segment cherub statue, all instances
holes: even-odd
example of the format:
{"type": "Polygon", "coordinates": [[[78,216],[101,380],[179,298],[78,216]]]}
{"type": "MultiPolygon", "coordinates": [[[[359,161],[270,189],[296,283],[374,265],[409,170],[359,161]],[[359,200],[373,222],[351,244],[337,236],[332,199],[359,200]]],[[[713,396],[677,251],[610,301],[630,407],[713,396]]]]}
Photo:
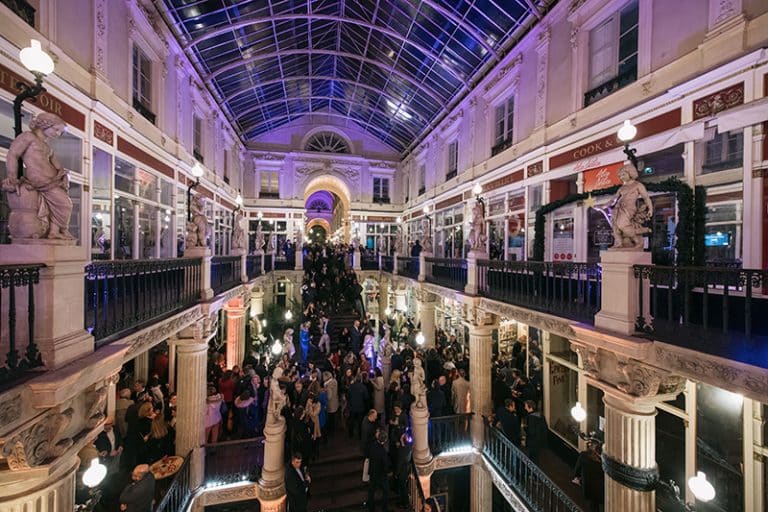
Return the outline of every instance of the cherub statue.
{"type": "Polygon", "coordinates": [[[288,328],[284,333],[283,338],[283,354],[289,354],[290,359],[294,357],[296,351],[293,339],[294,330],[292,328],[288,328]]]}
{"type": "Polygon", "coordinates": [[[275,233],[269,233],[268,238],[268,242],[267,246],[268,248],[268,252],[273,254],[275,253],[277,249],[276,244],[276,238],[274,234],[275,233]]]}
{"type": "Polygon", "coordinates": [[[68,192],[69,184],[68,173],[54,155],[49,143],[63,134],[67,125],[59,116],[49,113],[41,113],[30,121],[30,131],[22,133],[13,140],[9,148],[6,160],[7,177],[2,183],[2,189],[7,192],[8,201],[11,211],[8,221],[8,228],[14,243],[25,239],[53,239],[74,242],[74,237],[68,230],[73,204],[68,192]],[[23,162],[23,173],[20,177],[19,161],[23,162]]]}
{"type": "Polygon", "coordinates": [[[387,245],[385,237],[384,238],[383,236],[379,238],[378,243],[378,251],[381,255],[386,253],[387,245]]]}
{"type": "Polygon", "coordinates": [[[244,217],[241,211],[238,211],[235,216],[235,220],[232,233],[231,245],[231,249],[234,251],[245,249],[245,232],[243,226],[243,221],[244,217]]]}
{"type": "Polygon", "coordinates": [[[422,252],[430,254],[433,252],[433,246],[432,242],[430,222],[428,218],[423,218],[421,222],[422,236],[422,252]]]}
{"type": "Polygon", "coordinates": [[[255,250],[257,254],[263,254],[265,245],[265,241],[264,236],[262,229],[261,222],[259,222],[257,226],[256,233],[255,246],[255,250]]]}
{"type": "Polygon", "coordinates": [[[190,203],[191,220],[187,222],[187,248],[198,247],[206,247],[207,243],[207,239],[210,235],[210,231],[207,219],[205,215],[205,206],[203,197],[200,195],[195,195],[190,203]]]}
{"type": "Polygon", "coordinates": [[[395,253],[399,255],[403,255],[403,245],[402,240],[400,235],[398,234],[395,239],[394,245],[394,249],[395,253]]]}
{"type": "Polygon", "coordinates": [[[414,395],[415,399],[414,405],[418,408],[422,408],[426,407],[426,395],[425,372],[422,366],[422,362],[420,358],[416,357],[413,362],[414,367],[410,375],[411,393],[414,395]]]}
{"type": "Polygon", "coordinates": [[[623,183],[617,192],[609,207],[611,213],[610,218],[614,239],[613,248],[637,249],[643,246],[642,235],[651,231],[645,224],[651,219],[653,212],[653,205],[644,185],[637,181],[638,175],[636,167],[631,163],[627,163],[618,171],[618,176],[623,183]],[[638,200],[643,202],[638,206],[638,200]]]}
{"type": "Polygon", "coordinates": [[[472,218],[470,230],[468,237],[468,241],[472,250],[479,251],[485,251],[485,249],[487,238],[486,234],[485,211],[484,203],[477,199],[472,209],[472,218]]]}
{"type": "Polygon", "coordinates": [[[270,382],[270,393],[268,405],[268,413],[267,422],[274,423],[284,421],[280,413],[287,403],[286,395],[284,391],[280,386],[280,380],[283,375],[283,368],[278,365],[274,370],[270,382]]]}

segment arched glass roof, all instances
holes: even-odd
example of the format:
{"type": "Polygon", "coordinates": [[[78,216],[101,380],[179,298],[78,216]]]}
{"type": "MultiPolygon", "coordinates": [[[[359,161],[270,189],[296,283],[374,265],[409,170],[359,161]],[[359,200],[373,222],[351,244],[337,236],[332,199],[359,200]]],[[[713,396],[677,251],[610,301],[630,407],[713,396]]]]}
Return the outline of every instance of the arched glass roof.
{"type": "Polygon", "coordinates": [[[237,128],[245,142],[311,112],[324,112],[341,119],[349,119],[401,153],[411,147],[454,106],[489,67],[497,62],[530,25],[554,0],[162,0],[179,40],[237,128]]]}

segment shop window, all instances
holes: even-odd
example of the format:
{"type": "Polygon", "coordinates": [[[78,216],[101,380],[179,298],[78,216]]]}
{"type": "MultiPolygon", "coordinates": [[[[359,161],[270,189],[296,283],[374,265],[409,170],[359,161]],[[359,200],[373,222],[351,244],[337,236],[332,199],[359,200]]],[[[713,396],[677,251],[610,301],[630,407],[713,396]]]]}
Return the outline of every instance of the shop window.
{"type": "Polygon", "coordinates": [[[149,259],[155,257],[156,237],[156,228],[158,211],[157,207],[141,203],[139,205],[139,226],[138,251],[140,259],[149,259]]]}
{"type": "Polygon", "coordinates": [[[654,211],[651,223],[651,230],[650,245],[653,263],[657,265],[664,265],[671,266],[675,264],[675,251],[677,220],[676,213],[676,201],[674,195],[668,194],[651,196],[654,211]]]}
{"type": "MultiPolygon", "coordinates": [[[[656,460],[659,470],[660,478],[665,481],[674,480],[681,488],[683,494],[685,492],[683,486],[685,482],[685,450],[686,444],[685,433],[686,427],[683,419],[666,411],[658,409],[656,419],[656,460]]],[[[674,506],[663,493],[657,493],[658,506],[659,510],[675,510],[674,506]]]]}
{"type": "Polygon", "coordinates": [[[458,142],[459,141],[455,140],[448,144],[447,163],[446,180],[453,178],[457,175],[458,167],[458,142]]]}
{"type": "Polygon", "coordinates": [[[514,122],[514,96],[511,96],[495,108],[494,127],[494,144],[491,150],[492,157],[512,145],[514,122]]]}
{"type": "Polygon", "coordinates": [[[133,205],[131,200],[124,197],[117,197],[115,200],[115,243],[114,259],[131,259],[133,254],[133,227],[135,222],[133,205]]]}
{"type": "Polygon", "coordinates": [[[569,411],[578,400],[577,390],[578,386],[578,371],[555,362],[550,362],[549,381],[549,390],[550,402],[549,418],[550,428],[571,445],[576,446],[578,442],[578,436],[573,428],[576,424],[569,411]]]}
{"type": "Polygon", "coordinates": [[[683,144],[679,144],[651,154],[642,155],[639,161],[639,180],[643,182],[657,182],[662,181],[672,176],[682,177],[684,173],[684,162],[683,155],[685,150],[683,144]]]}
{"type": "Polygon", "coordinates": [[[705,254],[707,263],[711,265],[741,265],[742,225],[742,204],[740,200],[732,202],[711,204],[707,206],[705,240],[705,254]]]}
{"type": "Polygon", "coordinates": [[[160,209],[161,222],[160,223],[160,258],[171,258],[173,255],[175,240],[174,233],[172,229],[172,211],[169,209],[160,209]]]}
{"type": "Polygon", "coordinates": [[[48,143],[53,153],[64,169],[75,173],[82,174],[82,164],[83,160],[82,147],[82,140],[75,135],[65,132],[58,138],[52,140],[48,143]]]}
{"type": "Polygon", "coordinates": [[[741,168],[743,165],[743,132],[739,131],[719,133],[716,130],[713,137],[705,143],[705,154],[701,169],[701,174],[706,174],[729,169],[741,168]]]}
{"type": "Polygon", "coordinates": [[[112,195],[111,191],[112,179],[112,155],[94,147],[92,171],[93,175],[92,187],[91,236],[91,256],[92,260],[111,258],[111,250],[113,229],[112,218],[112,195]]]}

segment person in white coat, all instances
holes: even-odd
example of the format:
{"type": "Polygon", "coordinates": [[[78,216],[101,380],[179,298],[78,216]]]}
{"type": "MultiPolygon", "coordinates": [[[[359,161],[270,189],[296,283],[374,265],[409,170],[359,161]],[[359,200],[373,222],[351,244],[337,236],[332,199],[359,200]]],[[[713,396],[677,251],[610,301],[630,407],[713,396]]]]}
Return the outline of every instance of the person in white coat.
{"type": "Polygon", "coordinates": [[[456,377],[453,381],[451,387],[453,412],[456,414],[462,414],[468,412],[469,406],[469,398],[470,384],[467,379],[466,381],[464,369],[457,371],[456,377]]]}
{"type": "MultiPolygon", "coordinates": [[[[334,432],[339,409],[338,383],[332,372],[326,371],[322,373],[327,400],[327,411],[326,430],[327,434],[334,432]]],[[[328,435],[324,438],[327,439],[328,435]]]]}
{"type": "Polygon", "coordinates": [[[374,390],[373,395],[374,408],[378,414],[379,422],[384,422],[385,404],[385,385],[383,375],[380,368],[376,367],[374,371],[374,377],[371,381],[374,390]]]}

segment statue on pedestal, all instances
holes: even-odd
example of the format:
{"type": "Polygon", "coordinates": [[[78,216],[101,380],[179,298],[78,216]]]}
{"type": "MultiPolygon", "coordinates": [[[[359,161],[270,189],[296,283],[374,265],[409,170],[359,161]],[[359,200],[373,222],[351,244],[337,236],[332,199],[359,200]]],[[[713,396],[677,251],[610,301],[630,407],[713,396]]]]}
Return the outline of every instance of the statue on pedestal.
{"type": "Polygon", "coordinates": [[[609,207],[611,212],[610,221],[614,238],[613,249],[643,249],[642,235],[651,232],[650,228],[645,225],[653,216],[653,205],[645,187],[642,183],[637,181],[638,175],[636,167],[631,163],[627,163],[618,171],[618,176],[623,183],[615,195],[609,207]]]}
{"type": "Polygon", "coordinates": [[[487,238],[486,233],[485,210],[484,203],[478,199],[475,203],[472,209],[472,217],[470,231],[468,236],[468,240],[471,250],[485,252],[487,238]]]}
{"type": "Polygon", "coordinates": [[[235,219],[233,227],[231,243],[231,247],[232,251],[242,250],[246,248],[245,245],[245,232],[242,224],[244,218],[242,212],[238,211],[235,216],[235,219]]]}
{"type": "Polygon", "coordinates": [[[272,254],[276,253],[277,248],[276,245],[276,238],[274,233],[270,233],[268,236],[268,242],[267,246],[268,248],[268,252],[272,254]]]}
{"type": "Polygon", "coordinates": [[[412,372],[410,372],[411,393],[414,395],[415,399],[414,405],[418,408],[423,408],[427,406],[426,395],[425,372],[422,366],[422,360],[417,356],[413,361],[414,366],[412,372]]]}
{"type": "Polygon", "coordinates": [[[210,237],[210,230],[207,219],[205,215],[205,205],[202,195],[197,195],[192,198],[190,205],[191,220],[187,222],[187,233],[186,244],[187,248],[200,247],[207,247],[207,239],[210,237]]]}
{"type": "Polygon", "coordinates": [[[282,410],[287,403],[287,398],[285,392],[280,385],[280,380],[283,375],[283,369],[279,364],[274,370],[270,382],[270,392],[268,406],[268,413],[266,421],[271,424],[277,423],[284,421],[281,415],[282,410]]]}
{"type": "Polygon", "coordinates": [[[255,252],[258,254],[263,254],[264,252],[265,241],[264,236],[262,229],[261,223],[259,220],[256,231],[255,248],[255,252]]]}
{"type": "Polygon", "coordinates": [[[14,243],[28,243],[32,239],[56,240],[60,243],[75,244],[75,239],[68,229],[73,208],[73,204],[68,192],[69,186],[68,171],[64,169],[53,153],[48,141],[58,138],[66,130],[66,124],[59,116],[49,113],[42,113],[30,121],[30,131],[22,133],[14,139],[9,148],[7,156],[7,177],[2,183],[2,188],[7,194],[9,206],[11,211],[8,222],[8,229],[14,243]],[[20,177],[19,161],[23,163],[24,171],[20,177]]]}
{"type": "Polygon", "coordinates": [[[402,239],[400,234],[399,232],[395,239],[394,246],[394,250],[395,254],[402,255],[403,255],[403,246],[402,239]]]}
{"type": "Polygon", "coordinates": [[[429,219],[425,218],[421,220],[422,236],[422,252],[432,254],[433,248],[430,223],[429,219]]]}

